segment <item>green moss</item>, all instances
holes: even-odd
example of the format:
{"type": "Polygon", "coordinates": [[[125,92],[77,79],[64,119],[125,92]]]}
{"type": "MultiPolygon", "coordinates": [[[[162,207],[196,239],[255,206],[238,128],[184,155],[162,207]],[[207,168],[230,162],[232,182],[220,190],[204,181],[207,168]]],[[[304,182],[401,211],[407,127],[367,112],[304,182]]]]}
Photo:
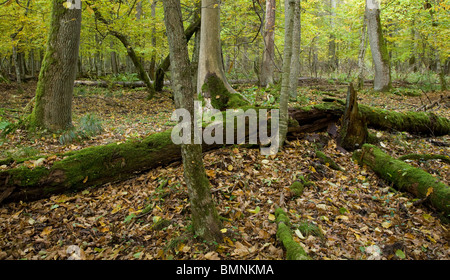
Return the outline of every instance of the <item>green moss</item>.
{"type": "Polygon", "coordinates": [[[419,198],[425,198],[431,187],[433,191],[429,196],[430,201],[433,206],[441,211],[443,211],[446,216],[450,215],[450,187],[441,182],[430,174],[419,168],[416,168],[400,160],[394,159],[375,146],[366,143],[361,150],[354,153],[353,158],[360,163],[366,164],[374,170],[379,176],[388,181],[393,183],[398,190],[410,192],[419,198]]]}
{"type": "Polygon", "coordinates": [[[289,219],[286,214],[281,208],[277,208],[275,211],[277,226],[277,231],[276,235],[278,239],[283,245],[286,250],[286,260],[309,260],[310,258],[306,253],[301,245],[294,241],[292,235],[290,228],[290,224],[289,219]]]}
{"type": "Polygon", "coordinates": [[[290,190],[294,197],[299,197],[303,194],[304,188],[304,187],[303,183],[299,182],[300,181],[296,181],[290,186],[290,190]]]}
{"type": "MultiPolygon", "coordinates": [[[[209,74],[206,78],[203,86],[202,87],[202,92],[207,94],[211,99],[211,105],[215,108],[219,110],[223,110],[227,108],[238,108],[249,104],[243,99],[241,95],[235,93],[233,94],[228,91],[225,86],[222,80],[214,74],[209,74]]],[[[200,95],[198,100],[204,100],[200,99],[200,95]]]]}
{"type": "Polygon", "coordinates": [[[335,170],[342,171],[343,169],[330,158],[324,153],[321,151],[316,151],[316,157],[320,159],[322,163],[327,165],[331,168],[335,170]]]}

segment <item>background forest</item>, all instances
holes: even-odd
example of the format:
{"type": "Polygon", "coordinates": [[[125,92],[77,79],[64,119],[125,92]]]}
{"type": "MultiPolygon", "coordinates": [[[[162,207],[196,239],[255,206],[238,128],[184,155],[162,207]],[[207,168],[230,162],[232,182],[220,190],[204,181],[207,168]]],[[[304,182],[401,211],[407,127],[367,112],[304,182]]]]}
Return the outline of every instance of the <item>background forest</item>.
{"type": "Polygon", "coordinates": [[[0,259],[59,259],[222,260],[337,259],[400,260],[449,259],[450,171],[450,96],[448,88],[450,68],[450,0],[192,0],[83,0],[79,11],[76,1],[52,0],[0,0],[0,259]],[[279,108],[281,149],[274,155],[260,155],[259,145],[174,145],[169,137],[176,122],[170,117],[176,108],[185,108],[192,114],[194,98],[217,110],[279,108]]]}

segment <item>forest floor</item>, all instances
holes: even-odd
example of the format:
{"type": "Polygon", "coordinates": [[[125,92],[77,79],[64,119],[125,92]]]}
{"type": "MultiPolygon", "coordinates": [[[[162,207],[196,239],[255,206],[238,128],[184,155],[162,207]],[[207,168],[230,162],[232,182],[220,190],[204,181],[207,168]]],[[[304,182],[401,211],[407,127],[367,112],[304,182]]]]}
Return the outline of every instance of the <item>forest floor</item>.
{"type": "MultiPolygon", "coordinates": [[[[70,250],[76,249],[81,259],[235,259],[239,260],[250,259],[270,260],[285,258],[282,245],[277,241],[274,214],[275,205],[284,206],[291,220],[294,238],[314,260],[328,259],[450,259],[450,227],[441,222],[434,210],[423,204],[413,203],[417,200],[409,194],[398,192],[368,169],[361,167],[351,160],[351,154],[339,151],[331,139],[323,150],[345,170],[336,171],[322,164],[315,158],[312,137],[303,138],[290,142],[275,156],[262,156],[259,150],[233,146],[212,151],[204,154],[204,162],[218,210],[223,222],[224,242],[219,244],[209,244],[200,241],[191,233],[188,196],[183,178],[183,166],[178,163],[148,171],[124,182],[108,184],[100,188],[91,188],[75,194],[56,195],[39,201],[14,203],[0,206],[0,259],[66,259],[72,257],[70,250]],[[301,175],[315,183],[315,187],[308,187],[300,198],[293,198],[288,188],[301,175]],[[144,215],[142,211],[148,206],[153,210],[144,215]]],[[[174,124],[169,120],[174,108],[169,91],[152,100],[146,100],[146,92],[141,89],[110,89],[80,87],[75,90],[73,107],[75,128],[87,113],[94,114],[101,122],[103,129],[101,133],[88,139],[77,137],[69,143],[61,143],[61,134],[37,133],[19,129],[0,139],[0,159],[9,157],[20,158],[46,156],[95,145],[126,141],[131,138],[139,138],[168,129],[174,124]]],[[[450,154],[450,148],[433,144],[437,142],[450,144],[450,136],[420,138],[406,133],[379,131],[377,136],[383,139],[379,147],[394,157],[411,153],[450,154]]],[[[449,92],[422,92],[417,96],[374,93],[366,90],[359,93],[360,103],[398,111],[415,110],[440,99],[440,95],[449,96],[449,92]]],[[[14,122],[34,95],[36,84],[31,82],[19,89],[13,84],[0,84],[0,122],[14,122]]],[[[300,97],[292,106],[316,104],[331,94],[345,99],[346,88],[330,84],[299,86],[300,97]]],[[[450,165],[440,160],[423,162],[413,160],[408,163],[423,169],[448,185],[450,181],[450,165]]],[[[237,89],[245,94],[257,91],[256,101],[262,104],[272,103],[271,92],[242,84],[237,89]]],[[[449,106],[440,106],[430,109],[437,115],[450,118],[449,106]]],[[[409,89],[401,88],[396,93],[408,93],[409,89]]],[[[11,166],[0,166],[3,170],[11,166]]]]}

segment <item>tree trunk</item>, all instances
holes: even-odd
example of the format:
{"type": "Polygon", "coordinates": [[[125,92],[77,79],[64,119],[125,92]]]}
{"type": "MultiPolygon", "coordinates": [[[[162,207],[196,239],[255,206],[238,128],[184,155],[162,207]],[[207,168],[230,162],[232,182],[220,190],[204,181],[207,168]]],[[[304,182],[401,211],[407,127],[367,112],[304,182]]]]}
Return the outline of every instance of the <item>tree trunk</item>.
{"type": "Polygon", "coordinates": [[[375,91],[389,91],[391,87],[391,75],[389,55],[386,44],[383,34],[380,17],[380,5],[378,0],[366,0],[366,14],[368,31],[369,39],[373,61],[375,69],[374,88],[375,91]]]}
{"type": "Polygon", "coordinates": [[[18,49],[16,44],[14,44],[13,47],[13,59],[15,67],[16,80],[18,84],[21,84],[23,79],[23,76],[21,70],[20,63],[19,54],[17,50],[18,49]]]}
{"type": "Polygon", "coordinates": [[[155,26],[156,18],[156,10],[157,0],[153,0],[151,6],[151,17],[153,22],[152,25],[151,43],[152,49],[150,63],[149,75],[152,80],[155,81],[156,61],[156,24],[155,26]]]}
{"type": "MultiPolygon", "coordinates": [[[[213,201],[209,182],[207,178],[203,163],[202,152],[202,146],[198,144],[181,144],[181,152],[183,160],[184,172],[184,176],[188,189],[190,200],[192,223],[195,234],[207,241],[222,242],[221,224],[213,201]]],[[[169,44],[171,65],[172,65],[172,82],[175,98],[177,108],[183,108],[189,111],[192,120],[194,118],[194,102],[191,69],[188,56],[188,50],[186,44],[186,38],[184,34],[180,0],[165,0],[164,4],[165,22],[169,44]]],[[[209,27],[204,26],[203,31],[209,27]]],[[[195,126],[191,123],[192,128],[195,126]]]]}
{"type": "MultiPolygon", "coordinates": [[[[437,116],[435,114],[427,112],[410,112],[400,113],[395,111],[391,111],[365,105],[359,104],[358,109],[363,115],[367,122],[367,126],[371,128],[389,131],[404,131],[416,135],[439,136],[450,134],[450,120],[446,118],[437,116]]],[[[297,121],[300,125],[289,127],[289,132],[295,134],[311,132],[322,130],[327,128],[329,124],[338,122],[345,110],[345,101],[335,100],[339,102],[328,102],[312,106],[297,108],[290,108],[289,113],[291,118],[297,121]]]]}
{"type": "Polygon", "coordinates": [[[300,70],[300,53],[301,47],[300,49],[301,39],[301,11],[300,0],[295,0],[294,20],[293,24],[292,37],[292,55],[290,68],[289,85],[289,96],[292,100],[296,100],[297,96],[298,83],[298,79],[300,70]]]}
{"type": "Polygon", "coordinates": [[[229,84],[225,76],[224,68],[222,58],[222,54],[220,40],[220,0],[202,0],[201,25],[201,29],[200,50],[198,70],[197,89],[197,93],[201,93],[203,85],[205,84],[206,78],[212,74],[216,75],[224,84],[227,89],[230,93],[237,93],[229,84]]]}
{"type": "Polygon", "coordinates": [[[287,25],[285,28],[285,35],[284,44],[283,59],[282,80],[281,84],[280,101],[280,115],[279,132],[280,136],[279,138],[280,148],[284,143],[288,130],[288,118],[289,120],[288,111],[289,90],[290,80],[290,69],[292,57],[292,40],[293,28],[294,22],[295,0],[288,0],[288,4],[285,8],[286,19],[287,25]]]}
{"type": "Polygon", "coordinates": [[[266,0],[266,19],[264,31],[264,45],[263,58],[261,66],[260,82],[260,86],[265,87],[275,82],[273,77],[274,71],[275,47],[274,38],[275,32],[276,0],[266,0]]]}
{"type": "Polygon", "coordinates": [[[359,90],[363,89],[364,85],[364,73],[365,63],[364,63],[366,51],[366,36],[367,30],[366,32],[367,27],[367,23],[365,15],[363,17],[363,25],[361,29],[361,39],[359,48],[358,63],[358,67],[359,71],[358,76],[358,80],[357,89],[359,90]]]}
{"type": "Polygon", "coordinates": [[[406,191],[413,194],[417,197],[422,199],[428,197],[430,204],[440,212],[442,212],[443,216],[448,219],[450,214],[450,188],[445,184],[440,182],[430,174],[419,168],[416,168],[400,160],[397,160],[391,157],[375,146],[366,144],[361,148],[363,149],[354,153],[353,158],[361,164],[365,164],[381,177],[386,180],[394,184],[395,187],[401,191],[406,191]]]}
{"type": "MultiPolygon", "coordinates": [[[[117,53],[115,51],[111,51],[110,55],[111,63],[111,70],[114,75],[117,75],[119,72],[119,70],[117,58],[117,53]]],[[[114,43],[112,40],[110,43],[110,48],[113,49],[114,47],[114,43]]]]}
{"type": "Polygon", "coordinates": [[[39,127],[51,130],[63,130],[72,127],[72,103],[73,89],[76,71],[80,40],[81,20],[81,9],[67,9],[63,6],[64,0],[53,0],[53,3],[50,28],[46,52],[39,76],[35,99],[35,106],[31,116],[31,124],[39,127]]]}
{"type": "Polygon", "coordinates": [[[330,0],[330,24],[331,32],[329,41],[328,50],[329,64],[331,71],[333,71],[337,70],[337,66],[336,45],[336,40],[334,32],[335,32],[336,11],[337,0],[330,0]]]}

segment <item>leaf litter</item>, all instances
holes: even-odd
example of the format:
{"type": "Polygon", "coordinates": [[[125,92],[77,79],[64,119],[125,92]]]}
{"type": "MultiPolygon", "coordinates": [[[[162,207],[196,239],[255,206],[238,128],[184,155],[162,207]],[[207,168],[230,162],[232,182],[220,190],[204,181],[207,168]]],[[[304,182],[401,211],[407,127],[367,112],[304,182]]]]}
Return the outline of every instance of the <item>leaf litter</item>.
{"type": "MultiPolygon", "coordinates": [[[[278,206],[285,208],[291,220],[295,241],[301,244],[312,258],[317,260],[340,259],[450,259],[450,234],[448,225],[443,224],[431,208],[423,204],[415,205],[416,199],[408,194],[395,191],[390,185],[376,176],[372,171],[353,162],[350,155],[337,150],[334,140],[329,141],[322,150],[342,167],[343,171],[333,170],[314,157],[315,144],[306,138],[292,141],[275,156],[261,156],[259,150],[235,146],[204,153],[205,170],[211,183],[211,189],[222,223],[223,242],[209,244],[196,238],[190,225],[189,202],[181,163],[176,163],[141,174],[130,180],[89,189],[73,194],[55,195],[48,199],[25,203],[11,203],[0,207],[0,259],[54,259],[119,260],[202,259],[213,260],[246,259],[275,260],[284,258],[283,248],[276,238],[274,211],[278,206]],[[293,197],[288,187],[301,176],[314,183],[306,188],[300,197],[293,197]]],[[[380,132],[384,151],[395,157],[408,153],[429,153],[448,154],[448,149],[430,144],[430,139],[416,138],[404,133],[380,132]]],[[[408,163],[424,169],[449,185],[450,180],[449,166],[440,160],[422,162],[412,161],[408,163]]],[[[108,138],[101,136],[90,143],[102,144],[108,138]]],[[[450,141],[448,135],[432,139],[446,143],[450,141]]]]}

